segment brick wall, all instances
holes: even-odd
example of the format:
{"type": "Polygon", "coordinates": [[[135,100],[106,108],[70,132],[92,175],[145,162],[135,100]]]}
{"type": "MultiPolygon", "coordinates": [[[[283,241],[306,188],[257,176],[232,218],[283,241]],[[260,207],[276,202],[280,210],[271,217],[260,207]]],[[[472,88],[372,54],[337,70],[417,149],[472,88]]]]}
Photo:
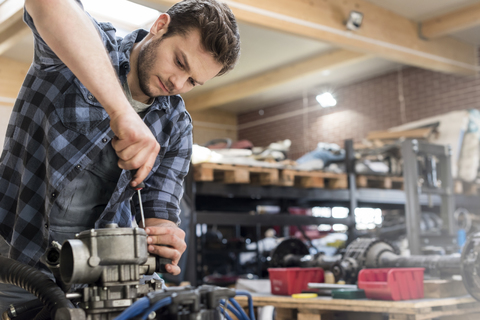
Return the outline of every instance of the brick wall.
{"type": "Polygon", "coordinates": [[[285,139],[292,139],[289,157],[295,159],[307,152],[313,150],[318,142],[331,142],[343,145],[344,139],[353,139],[359,141],[366,136],[369,131],[384,130],[394,126],[451,111],[472,108],[480,108],[480,78],[472,76],[460,76],[430,71],[412,67],[407,67],[400,70],[357,83],[337,88],[334,93],[337,100],[337,107],[326,109],[321,109],[313,96],[295,100],[262,109],[263,115],[258,110],[238,115],[238,138],[251,140],[255,146],[266,146],[272,142],[285,139]],[[402,110],[401,95],[403,91],[404,113],[402,110]]]}

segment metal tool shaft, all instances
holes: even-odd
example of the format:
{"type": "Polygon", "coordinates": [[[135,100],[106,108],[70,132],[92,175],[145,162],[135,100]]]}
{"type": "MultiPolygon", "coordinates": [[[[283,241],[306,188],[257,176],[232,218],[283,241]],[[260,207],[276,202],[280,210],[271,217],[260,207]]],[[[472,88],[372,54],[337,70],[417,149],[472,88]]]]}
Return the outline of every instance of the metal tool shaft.
{"type": "Polygon", "coordinates": [[[145,222],[143,206],[142,201],[141,194],[140,190],[142,189],[138,189],[137,191],[139,202],[141,217],[142,223],[142,227],[145,228],[145,222]]]}

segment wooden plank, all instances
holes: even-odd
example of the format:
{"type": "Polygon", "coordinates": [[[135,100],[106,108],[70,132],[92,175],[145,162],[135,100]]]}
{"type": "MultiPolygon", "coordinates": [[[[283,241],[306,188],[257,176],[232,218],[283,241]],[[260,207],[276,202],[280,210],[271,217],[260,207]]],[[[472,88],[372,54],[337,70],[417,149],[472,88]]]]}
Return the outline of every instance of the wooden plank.
{"type": "Polygon", "coordinates": [[[463,296],[468,294],[464,286],[462,281],[437,279],[435,280],[424,280],[424,298],[443,298],[450,297],[463,296]]]}
{"type": "Polygon", "coordinates": [[[373,131],[369,132],[366,139],[371,140],[390,140],[404,138],[417,138],[415,139],[427,138],[432,132],[435,128],[430,127],[426,128],[422,128],[402,131],[373,131]]]}
{"type": "Polygon", "coordinates": [[[379,313],[363,313],[365,312],[360,313],[346,312],[342,312],[342,316],[341,319],[344,320],[382,320],[386,319],[383,314],[379,313]]]}
{"type": "Polygon", "coordinates": [[[356,175],[356,184],[358,188],[370,188],[391,189],[403,189],[403,177],[389,176],[362,175],[356,175]]]}
{"type": "Polygon", "coordinates": [[[194,177],[195,181],[220,181],[227,184],[242,184],[255,183],[263,185],[274,185],[278,183],[279,177],[278,169],[273,168],[253,167],[248,166],[208,163],[194,164],[194,177]]]}
{"type": "Polygon", "coordinates": [[[480,313],[480,304],[479,306],[466,309],[458,309],[448,310],[432,311],[431,313],[416,315],[415,319],[418,320],[425,320],[449,316],[456,316],[458,320],[460,318],[459,317],[463,318],[463,316],[468,314],[475,313],[480,313]]]}
{"type": "MultiPolygon", "coordinates": [[[[478,320],[480,317],[480,313],[474,313],[472,314],[462,315],[461,320],[478,320]]],[[[458,316],[444,316],[446,317],[441,317],[441,320],[458,320],[458,316]]]]}
{"type": "Polygon", "coordinates": [[[438,38],[465,29],[480,25],[480,3],[476,3],[443,15],[431,18],[421,23],[421,33],[425,38],[432,39],[438,38]]]}
{"type": "Polygon", "coordinates": [[[335,51],[323,54],[297,62],[291,63],[282,67],[269,71],[263,72],[259,75],[255,76],[215,89],[202,93],[186,97],[185,102],[188,110],[202,110],[219,106],[251,96],[299,78],[325,70],[330,70],[336,67],[343,66],[350,63],[356,63],[364,60],[369,57],[365,54],[344,50],[335,50],[335,51]]]}
{"type": "MultiPolygon", "coordinates": [[[[372,54],[390,60],[431,70],[472,75],[476,73],[476,53],[475,46],[450,37],[444,37],[428,41],[420,38],[417,23],[391,11],[364,0],[325,0],[321,1],[299,0],[228,0],[227,3],[234,13],[238,21],[317,40],[329,43],[335,46],[350,50],[372,54]],[[352,10],[363,12],[364,20],[360,29],[352,32],[346,29],[345,21],[352,10]]],[[[142,0],[143,4],[154,6],[160,4],[170,6],[178,0],[142,0]]]]}
{"type": "Polygon", "coordinates": [[[275,320],[289,320],[296,319],[297,313],[297,311],[293,309],[283,308],[279,307],[275,309],[276,315],[275,320]]]}
{"type": "Polygon", "coordinates": [[[315,171],[307,171],[288,169],[284,169],[280,171],[279,185],[284,186],[294,186],[304,188],[325,188],[325,186],[332,189],[347,188],[348,184],[347,178],[346,174],[339,174],[327,172],[315,171]],[[324,183],[326,179],[327,183],[324,183]]]}
{"type": "MultiPolygon", "coordinates": [[[[272,305],[277,307],[298,309],[299,308],[324,310],[352,312],[384,313],[391,314],[416,315],[416,319],[427,319],[432,314],[437,316],[448,316],[454,314],[467,314],[479,311],[480,305],[476,300],[469,296],[439,299],[427,299],[408,301],[390,301],[368,300],[349,300],[325,298],[321,297],[313,299],[294,299],[290,297],[280,296],[253,296],[254,306],[259,306],[272,305]],[[458,305],[458,309],[450,311],[434,310],[435,308],[439,308],[450,305],[458,305]],[[424,308],[433,308],[431,313],[419,313],[419,310],[428,310],[424,308]]],[[[236,297],[237,301],[242,305],[248,304],[246,297],[236,297]]]]}
{"type": "Polygon", "coordinates": [[[389,314],[388,319],[391,320],[416,320],[416,319],[415,315],[397,314],[389,314]]]}
{"type": "Polygon", "coordinates": [[[334,313],[330,311],[315,310],[309,309],[300,309],[302,308],[298,309],[297,320],[333,320],[334,318],[334,313]]]}
{"type": "Polygon", "coordinates": [[[249,169],[241,168],[243,169],[239,169],[223,171],[223,182],[228,184],[241,183],[239,184],[246,183],[250,183],[250,174],[248,170],[249,169]]]}

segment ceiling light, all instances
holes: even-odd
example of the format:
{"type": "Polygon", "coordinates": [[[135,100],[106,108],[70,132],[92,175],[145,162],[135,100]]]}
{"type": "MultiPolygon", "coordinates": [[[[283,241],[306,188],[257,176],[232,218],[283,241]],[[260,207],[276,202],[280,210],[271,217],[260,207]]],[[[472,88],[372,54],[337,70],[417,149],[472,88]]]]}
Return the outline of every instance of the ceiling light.
{"type": "Polygon", "coordinates": [[[325,108],[330,107],[334,107],[337,103],[336,99],[335,99],[331,93],[327,92],[324,93],[316,96],[316,99],[321,106],[325,108]]]}

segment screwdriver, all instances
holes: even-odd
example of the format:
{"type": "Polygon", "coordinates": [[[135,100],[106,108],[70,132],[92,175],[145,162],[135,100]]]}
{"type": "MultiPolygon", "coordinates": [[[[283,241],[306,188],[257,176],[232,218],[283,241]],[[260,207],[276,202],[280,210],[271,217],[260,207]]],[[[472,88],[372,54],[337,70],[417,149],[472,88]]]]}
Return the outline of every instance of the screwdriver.
{"type": "MultiPolygon", "coordinates": [[[[140,192],[145,186],[144,182],[143,181],[135,187],[134,188],[137,192],[139,202],[141,217],[143,228],[145,228],[145,222],[143,206],[142,201],[141,192],[140,192]]],[[[132,174],[132,178],[133,178],[136,172],[136,170],[132,170],[131,172],[132,174]]]]}
{"type": "MultiPolygon", "coordinates": [[[[164,267],[168,264],[172,264],[172,260],[170,259],[157,256],[156,259],[156,272],[167,273],[166,267],[164,267]]],[[[134,188],[137,192],[139,203],[143,228],[145,228],[145,222],[143,206],[142,201],[140,189],[141,191],[145,186],[144,182],[143,181],[135,187],[134,188]]],[[[133,178],[136,172],[136,170],[131,170],[132,175],[132,179],[133,178]]]]}

